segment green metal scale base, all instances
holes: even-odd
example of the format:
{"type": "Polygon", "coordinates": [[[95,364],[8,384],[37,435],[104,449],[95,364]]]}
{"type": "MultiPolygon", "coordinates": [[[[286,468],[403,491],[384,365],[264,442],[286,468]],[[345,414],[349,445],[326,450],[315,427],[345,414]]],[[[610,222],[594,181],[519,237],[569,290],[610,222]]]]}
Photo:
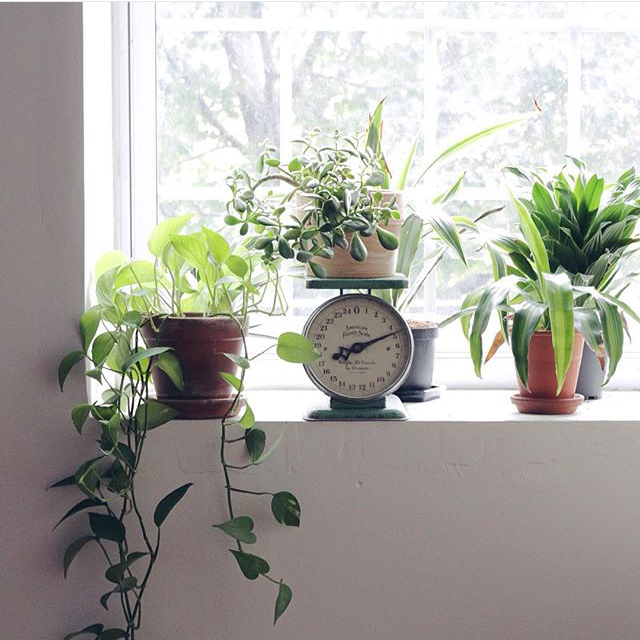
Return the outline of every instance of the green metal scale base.
{"type": "Polygon", "coordinates": [[[328,399],[323,405],[314,407],[303,416],[306,421],[400,421],[407,420],[408,416],[400,399],[395,394],[373,401],[363,403],[347,402],[333,398],[328,399]]]}
{"type": "MultiPolygon", "coordinates": [[[[400,399],[392,394],[385,397],[366,402],[351,402],[334,398],[326,398],[323,403],[310,409],[303,417],[308,421],[404,421],[408,419],[408,415],[400,399]]],[[[328,289],[339,290],[341,295],[346,290],[366,290],[369,295],[373,290],[390,289],[403,289],[408,287],[408,278],[402,274],[397,274],[393,276],[382,278],[328,278],[306,277],[306,289],[328,289]]]]}

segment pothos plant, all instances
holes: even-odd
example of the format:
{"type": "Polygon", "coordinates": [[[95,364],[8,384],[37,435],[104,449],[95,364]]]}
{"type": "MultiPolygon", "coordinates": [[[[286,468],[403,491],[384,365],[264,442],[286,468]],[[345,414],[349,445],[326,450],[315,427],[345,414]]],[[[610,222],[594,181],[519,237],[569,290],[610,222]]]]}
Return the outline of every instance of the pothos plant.
{"type": "MultiPolygon", "coordinates": [[[[158,502],[150,523],[140,502],[136,482],[146,438],[155,429],[180,416],[177,411],[153,398],[150,378],[155,368],[161,368],[180,389],[183,384],[180,363],[168,347],[145,347],[141,330],[144,324],[164,315],[195,313],[230,316],[244,330],[249,313],[275,313],[279,306],[277,264],[266,265],[242,245],[232,248],[222,235],[204,227],[192,234],[179,233],[189,220],[188,216],[165,221],[155,229],[148,243],[154,261],[128,260],[121,254],[110,252],[97,263],[95,290],[96,304],[79,318],[80,347],[63,358],[57,374],[61,390],[70,371],[79,363],[89,363],[85,375],[101,387],[98,399],[74,406],[70,415],[77,432],[96,434],[97,454],[80,464],[74,473],[55,483],[51,487],[74,486],[84,497],[67,511],[56,526],[77,514],[88,513],[88,532],[70,544],[64,553],[63,565],[65,578],[75,557],[88,544],[97,544],[105,558],[108,589],[99,599],[104,610],[117,601],[122,615],[122,624],[113,628],[97,622],[66,636],[65,640],[88,634],[99,640],[134,639],[141,625],[143,597],[159,554],[162,529],[169,514],[192,486],[190,482],[177,488],[158,502]],[[267,301],[264,294],[270,287],[274,300],[267,301]]],[[[224,473],[229,519],[214,526],[234,539],[237,548],[231,550],[245,578],[262,577],[278,585],[274,623],[286,609],[293,595],[290,586],[272,576],[267,561],[246,552],[243,545],[257,542],[251,517],[236,514],[232,499],[237,492],[271,497],[272,514],[282,525],[299,526],[300,502],[289,492],[250,491],[231,482],[231,473],[268,461],[279,441],[265,452],[266,434],[256,426],[252,408],[241,397],[246,373],[252,360],[243,331],[244,355],[227,354],[241,368],[239,378],[229,373],[220,374],[235,390],[234,401],[221,422],[220,459],[224,473]],[[244,444],[249,459],[245,465],[230,465],[225,457],[228,446],[244,444]]],[[[312,345],[300,335],[290,332],[282,334],[273,345],[282,359],[291,362],[308,362],[318,356],[312,345]]]]}
{"type": "Polygon", "coordinates": [[[501,327],[489,352],[487,359],[505,342],[510,341],[518,375],[523,385],[527,387],[529,340],[537,329],[551,330],[559,394],[571,361],[575,332],[579,331],[591,349],[607,363],[605,385],[615,371],[623,352],[625,314],[640,322],[638,314],[619,297],[623,290],[615,290],[616,279],[624,257],[628,256],[639,239],[634,233],[640,213],[640,179],[633,168],[626,171],[614,182],[607,185],[604,179],[588,172],[582,161],[570,157],[573,167],[550,175],[544,171],[529,172],[511,167],[507,169],[527,183],[528,195],[520,197],[510,195],[518,217],[519,233],[513,233],[475,228],[484,239],[492,261],[494,282],[468,295],[463,302],[461,311],[450,319],[461,316],[464,333],[468,337],[475,371],[479,376],[483,359],[482,338],[492,312],[497,311],[501,327]]]}

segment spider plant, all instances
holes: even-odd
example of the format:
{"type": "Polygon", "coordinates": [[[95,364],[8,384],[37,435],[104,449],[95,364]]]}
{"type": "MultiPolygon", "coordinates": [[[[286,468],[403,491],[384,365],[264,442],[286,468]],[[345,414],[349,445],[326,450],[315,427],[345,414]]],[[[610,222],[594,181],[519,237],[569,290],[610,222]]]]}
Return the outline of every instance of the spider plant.
{"type": "Polygon", "coordinates": [[[579,331],[591,349],[606,359],[606,384],[615,371],[623,351],[625,313],[637,321],[640,317],[613,291],[616,274],[638,239],[634,234],[640,211],[640,179],[633,168],[626,171],[611,185],[596,174],[589,174],[583,161],[571,158],[571,166],[551,176],[545,171],[528,172],[512,167],[507,169],[528,184],[528,197],[517,197],[509,192],[519,220],[519,233],[496,233],[490,230],[476,228],[483,236],[492,261],[494,282],[489,286],[473,292],[465,298],[460,312],[447,320],[462,317],[463,330],[470,343],[470,351],[476,373],[480,377],[483,355],[483,338],[492,312],[498,310],[501,330],[490,352],[489,358],[502,343],[509,340],[509,320],[511,320],[511,346],[520,380],[527,388],[529,341],[537,329],[551,330],[558,394],[562,388],[572,355],[575,331],[579,331]]]}

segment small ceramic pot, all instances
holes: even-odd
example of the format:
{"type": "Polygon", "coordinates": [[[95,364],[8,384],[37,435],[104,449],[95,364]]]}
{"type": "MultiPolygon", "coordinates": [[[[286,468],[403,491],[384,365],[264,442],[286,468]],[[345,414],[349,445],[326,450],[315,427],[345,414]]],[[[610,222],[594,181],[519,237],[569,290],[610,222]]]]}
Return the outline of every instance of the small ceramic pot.
{"type": "Polygon", "coordinates": [[[586,343],[584,346],[582,359],[577,382],[576,392],[584,396],[586,400],[598,399],[602,398],[603,392],[603,385],[605,374],[599,359],[586,343]]]}
{"type": "Polygon", "coordinates": [[[583,352],[584,339],[580,333],[576,332],[574,342],[571,362],[561,392],[557,394],[557,378],[555,372],[555,359],[551,331],[536,331],[530,339],[528,360],[529,366],[528,390],[523,385],[516,374],[520,393],[511,397],[513,402],[520,413],[547,414],[565,414],[574,413],[585,397],[576,394],[577,379],[583,352]]]}
{"type": "Polygon", "coordinates": [[[407,377],[396,393],[403,401],[416,402],[422,402],[430,398],[424,393],[433,388],[433,378],[436,344],[436,339],[439,333],[438,327],[434,325],[425,327],[410,327],[413,336],[414,346],[414,353],[412,363],[407,377]]]}
{"type": "Polygon", "coordinates": [[[235,321],[227,317],[205,317],[192,314],[185,317],[158,317],[142,325],[142,335],[148,347],[171,347],[181,365],[185,388],[180,391],[165,373],[157,367],[152,371],[152,379],[158,400],[178,410],[182,419],[206,419],[223,417],[232,405],[237,392],[219,376],[220,371],[238,376],[238,366],[223,354],[227,353],[241,355],[243,351],[242,331],[235,321]]]}
{"type": "MultiPolygon", "coordinates": [[[[395,275],[396,271],[397,250],[387,250],[380,243],[376,233],[371,236],[361,238],[367,251],[367,259],[361,262],[354,260],[349,253],[348,249],[334,248],[334,258],[316,258],[313,260],[326,269],[327,277],[354,278],[388,277],[395,275]]],[[[403,192],[382,191],[382,204],[389,203],[395,195],[397,208],[400,213],[400,219],[391,219],[383,228],[399,236],[404,221],[405,203],[403,192]]],[[[314,201],[307,196],[296,194],[296,208],[301,209],[314,201]]],[[[350,234],[346,234],[347,240],[350,241],[350,234]]],[[[312,274],[307,266],[307,273],[312,274]]]]}

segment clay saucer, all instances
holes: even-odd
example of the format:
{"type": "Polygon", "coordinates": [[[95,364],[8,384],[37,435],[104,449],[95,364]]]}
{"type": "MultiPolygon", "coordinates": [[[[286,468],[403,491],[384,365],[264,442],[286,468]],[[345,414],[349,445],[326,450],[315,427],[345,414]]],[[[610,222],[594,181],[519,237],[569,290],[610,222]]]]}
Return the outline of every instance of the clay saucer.
{"type": "Polygon", "coordinates": [[[529,414],[558,415],[562,415],[573,414],[577,408],[584,400],[584,396],[580,394],[576,394],[572,397],[563,399],[553,398],[527,397],[515,393],[511,398],[512,403],[515,404],[519,412],[529,414]]]}

